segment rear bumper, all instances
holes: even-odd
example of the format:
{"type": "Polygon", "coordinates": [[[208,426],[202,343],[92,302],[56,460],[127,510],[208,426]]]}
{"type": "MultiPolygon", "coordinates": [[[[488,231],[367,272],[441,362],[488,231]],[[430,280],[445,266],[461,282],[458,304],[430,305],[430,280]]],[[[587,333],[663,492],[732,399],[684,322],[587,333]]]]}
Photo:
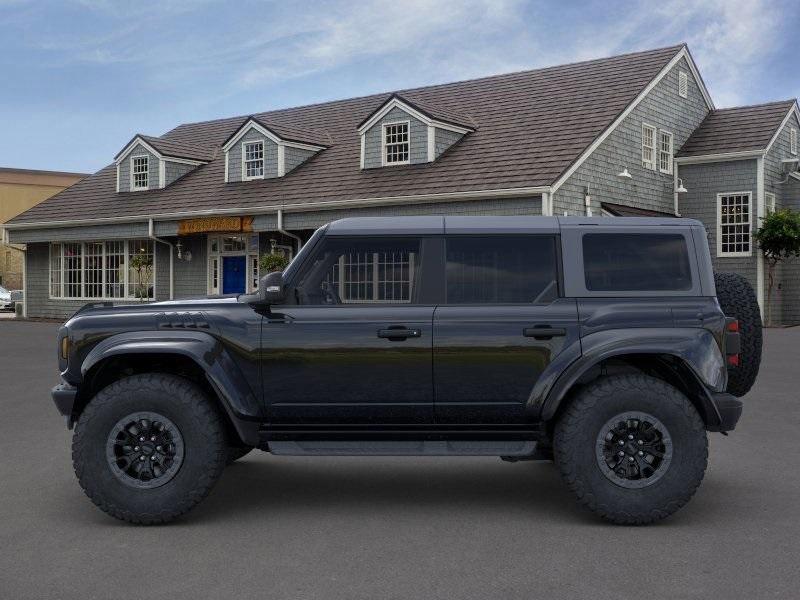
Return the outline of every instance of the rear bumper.
{"type": "Polygon", "coordinates": [[[726,432],[734,430],[742,413],[743,407],[743,402],[731,394],[725,393],[712,393],[710,396],[719,416],[720,423],[715,426],[706,427],[710,431],[726,432]]]}
{"type": "Polygon", "coordinates": [[[66,383],[62,383],[52,388],[51,395],[58,412],[67,418],[68,427],[72,427],[73,410],[78,391],[77,388],[66,383]]]}

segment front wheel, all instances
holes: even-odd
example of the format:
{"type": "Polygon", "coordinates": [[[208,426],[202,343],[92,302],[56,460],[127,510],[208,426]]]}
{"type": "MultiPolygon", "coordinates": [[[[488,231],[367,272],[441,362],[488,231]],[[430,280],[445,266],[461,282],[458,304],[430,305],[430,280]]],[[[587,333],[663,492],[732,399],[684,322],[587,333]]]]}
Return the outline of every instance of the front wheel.
{"type": "Polygon", "coordinates": [[[228,456],[224,425],[216,408],[199,388],[186,379],[166,374],[141,374],[119,380],[101,391],[89,402],[77,423],[73,440],[72,452],[74,468],[80,484],[88,496],[101,510],[118,519],[139,524],[166,523],[187,512],[208,495],[222,473],[228,456]]]}
{"type": "Polygon", "coordinates": [[[697,410],[685,396],[664,381],[644,375],[624,375],[602,378],[587,386],[575,396],[556,424],[554,434],[555,461],[564,479],[582,504],[605,519],[618,524],[647,524],[669,516],[688,502],[703,479],[708,455],[706,430],[697,410]]]}

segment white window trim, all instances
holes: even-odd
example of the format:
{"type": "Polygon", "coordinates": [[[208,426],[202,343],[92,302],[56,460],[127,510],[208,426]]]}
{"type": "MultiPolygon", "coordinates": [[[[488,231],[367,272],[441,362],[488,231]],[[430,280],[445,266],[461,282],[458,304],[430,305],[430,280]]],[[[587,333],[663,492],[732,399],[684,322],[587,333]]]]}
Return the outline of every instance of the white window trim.
{"type": "Polygon", "coordinates": [[[130,181],[130,191],[146,191],[150,189],[150,156],[146,154],[139,154],[135,155],[131,155],[129,159],[130,181]],[[134,161],[140,158],[145,158],[147,161],[147,179],[148,183],[147,186],[135,186],[134,167],[134,161]]]}
{"type": "Polygon", "coordinates": [[[673,174],[674,143],[674,136],[671,132],[664,130],[659,130],[658,135],[657,152],[658,168],[661,173],[668,174],[673,174]],[[668,136],[670,140],[668,165],[667,169],[662,168],[661,164],[662,162],[662,154],[667,154],[662,150],[661,139],[661,135],[668,136]]]}
{"type": "Polygon", "coordinates": [[[774,213],[776,210],[776,194],[772,192],[765,192],[765,208],[768,213],[774,213]]]}
{"type": "Polygon", "coordinates": [[[688,73],[682,70],[679,70],[678,77],[678,95],[682,98],[688,98],[688,73]]]}
{"type": "Polygon", "coordinates": [[[128,295],[130,280],[129,281],[130,268],[127,262],[130,256],[130,240],[125,240],[92,240],[84,242],[64,241],[51,242],[48,246],[48,299],[62,301],[82,301],[141,302],[155,302],[157,298],[157,266],[156,245],[152,240],[148,240],[151,244],[153,260],[152,279],[153,299],[144,299],[128,295]],[[102,260],[102,278],[101,283],[104,296],[97,297],[82,296],[78,297],[64,295],[65,283],[65,270],[64,245],[79,243],[81,247],[81,290],[85,292],[85,266],[86,244],[102,243],[103,247],[102,260]],[[122,285],[125,295],[118,297],[105,296],[106,288],[107,252],[107,243],[115,241],[124,241],[124,255],[126,260],[122,285]],[[60,247],[60,281],[59,286],[61,292],[57,295],[53,295],[53,288],[51,279],[52,267],[52,247],[57,243],[60,247]]]}
{"type": "Polygon", "coordinates": [[[386,167],[406,165],[410,164],[411,154],[411,130],[410,119],[408,120],[400,120],[382,123],[381,126],[381,148],[382,166],[386,167]],[[406,161],[392,162],[391,163],[387,162],[387,153],[386,130],[388,126],[407,124],[408,140],[408,158],[406,161]]]}
{"type": "Polygon", "coordinates": [[[649,123],[643,122],[641,130],[641,163],[643,168],[650,170],[657,170],[658,150],[658,129],[649,123]],[[652,130],[653,147],[645,146],[645,130],[652,130]],[[645,159],[645,148],[650,148],[652,151],[652,162],[647,163],[645,159]]]}
{"type": "Polygon", "coordinates": [[[793,156],[798,154],[798,136],[797,129],[793,127],[790,127],[790,152],[793,156]]]}
{"type": "Polygon", "coordinates": [[[241,177],[242,181],[249,181],[253,180],[264,179],[266,175],[266,144],[264,139],[259,140],[250,140],[242,141],[241,146],[241,177]],[[247,176],[246,171],[245,148],[247,144],[258,144],[259,142],[262,146],[262,174],[258,176],[247,176]]]}
{"type": "Polygon", "coordinates": [[[723,257],[727,258],[736,257],[747,257],[752,256],[753,252],[754,215],[752,211],[753,207],[753,191],[735,191],[733,192],[726,192],[718,193],[716,198],[717,228],[716,233],[717,257],[723,257]],[[749,251],[745,252],[722,252],[722,240],[721,201],[722,197],[737,195],[748,195],[748,210],[750,230],[749,237],[750,235],[749,251]]]}

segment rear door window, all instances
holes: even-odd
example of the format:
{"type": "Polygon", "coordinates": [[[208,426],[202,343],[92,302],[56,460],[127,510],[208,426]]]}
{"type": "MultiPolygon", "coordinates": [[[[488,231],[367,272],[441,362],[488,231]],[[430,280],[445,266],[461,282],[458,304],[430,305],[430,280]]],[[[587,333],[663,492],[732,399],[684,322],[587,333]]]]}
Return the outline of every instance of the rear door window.
{"type": "Polygon", "coordinates": [[[526,236],[449,236],[446,241],[446,304],[489,304],[550,302],[558,295],[556,241],[553,235],[530,235],[526,236]]]}
{"type": "Polygon", "coordinates": [[[692,289],[691,269],[686,241],[682,234],[658,234],[592,233],[582,236],[586,289],[590,291],[684,291],[692,289]]]}

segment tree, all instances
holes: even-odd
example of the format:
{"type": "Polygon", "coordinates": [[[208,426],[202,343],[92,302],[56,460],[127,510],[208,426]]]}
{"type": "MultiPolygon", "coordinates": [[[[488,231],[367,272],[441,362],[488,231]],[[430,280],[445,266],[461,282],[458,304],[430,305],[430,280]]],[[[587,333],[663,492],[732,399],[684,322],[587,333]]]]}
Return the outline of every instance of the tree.
{"type": "Polygon", "coordinates": [[[282,254],[274,253],[260,255],[260,266],[262,271],[266,273],[277,271],[282,271],[285,269],[289,262],[288,258],[282,254]]]}
{"type": "Polygon", "coordinates": [[[143,302],[150,297],[149,288],[152,281],[152,259],[150,255],[145,253],[136,253],[131,257],[130,266],[136,275],[135,288],[135,297],[140,299],[143,302]]]}
{"type": "Polygon", "coordinates": [[[754,236],[763,253],[768,266],[767,325],[771,324],[771,303],[774,281],[775,269],[780,262],[790,258],[800,256],[800,213],[789,209],[785,209],[769,213],[762,220],[761,226],[754,236]]]}

